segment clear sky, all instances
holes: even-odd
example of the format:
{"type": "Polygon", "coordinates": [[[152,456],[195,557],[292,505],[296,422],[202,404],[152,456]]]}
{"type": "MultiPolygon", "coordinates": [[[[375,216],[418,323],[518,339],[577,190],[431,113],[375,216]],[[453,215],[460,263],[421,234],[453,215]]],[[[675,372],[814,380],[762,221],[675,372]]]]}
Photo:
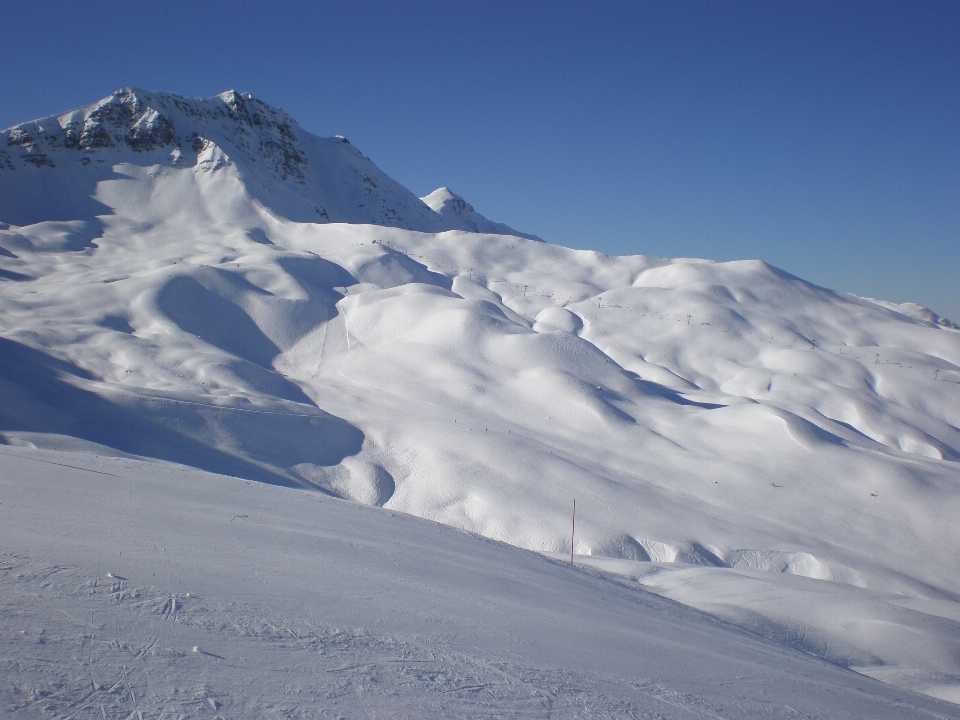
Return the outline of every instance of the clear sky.
{"type": "Polygon", "coordinates": [[[211,2],[61,2],[0,0],[0,127],[93,102],[124,85],[206,96],[234,87],[287,110],[303,127],[319,135],[344,134],[380,167],[419,195],[446,184],[489,217],[564,245],[627,253],[724,259],[759,258],[827,287],[895,301],[916,301],[960,322],[960,2],[767,1],[763,2],[522,2],[211,2]]]}

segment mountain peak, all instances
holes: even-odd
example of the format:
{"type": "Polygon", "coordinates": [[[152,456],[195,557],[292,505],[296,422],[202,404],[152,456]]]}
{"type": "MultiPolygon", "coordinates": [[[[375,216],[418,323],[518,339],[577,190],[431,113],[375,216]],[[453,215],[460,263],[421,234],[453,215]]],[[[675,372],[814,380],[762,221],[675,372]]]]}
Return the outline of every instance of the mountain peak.
{"type": "Polygon", "coordinates": [[[124,87],[94,103],[62,114],[20,124],[3,132],[8,137],[5,168],[14,169],[16,159],[37,167],[56,166],[50,152],[66,149],[88,154],[109,148],[128,148],[140,153],[158,149],[195,145],[198,137],[208,139],[215,135],[257,134],[258,150],[274,150],[284,140],[294,141],[296,122],[282,110],[270,106],[250,94],[230,90],[208,98],[186,98],[169,92],[153,92],[134,87],[124,87]]]}
{"type": "Polygon", "coordinates": [[[304,131],[287,113],[247,93],[231,89],[207,98],[188,98],[172,93],[124,87],[90,105],[18,125],[0,132],[0,220],[21,225],[52,219],[76,220],[74,208],[89,205],[97,184],[106,180],[117,166],[152,168],[152,173],[174,170],[197,173],[209,178],[222,172],[237,174],[237,207],[255,201],[274,215],[298,222],[340,222],[383,225],[427,232],[455,230],[521,235],[508,227],[482,218],[468,203],[445,188],[434,209],[382,172],[343,137],[321,138],[304,131]],[[33,177],[38,189],[24,203],[24,178],[14,179],[24,173],[33,177]]]}
{"type": "Polygon", "coordinates": [[[442,186],[420,198],[423,202],[442,217],[455,229],[465,230],[470,232],[512,235],[537,240],[542,240],[536,236],[519,232],[504,224],[491,221],[479,213],[462,197],[451,190],[446,186],[442,186]]]}
{"type": "Polygon", "coordinates": [[[422,198],[425,202],[441,205],[452,203],[461,207],[468,208],[470,212],[474,211],[473,207],[460,196],[452,191],[446,186],[441,186],[422,198]]]}
{"type": "Polygon", "coordinates": [[[229,195],[241,194],[228,202],[238,208],[254,201],[274,215],[298,222],[340,222],[377,224],[431,232],[450,229],[412,193],[385,175],[342,138],[319,138],[303,130],[285,111],[271,106],[248,93],[232,89],[207,98],[193,98],[127,86],[87,106],[21,124],[0,132],[0,219],[19,225],[51,219],[75,219],[75,208],[89,205],[96,186],[112,177],[111,171],[119,166],[152,168],[151,173],[168,176],[171,169],[195,174],[197,179],[233,174],[239,182],[230,184],[229,195]],[[24,203],[24,188],[37,186],[24,203]]]}

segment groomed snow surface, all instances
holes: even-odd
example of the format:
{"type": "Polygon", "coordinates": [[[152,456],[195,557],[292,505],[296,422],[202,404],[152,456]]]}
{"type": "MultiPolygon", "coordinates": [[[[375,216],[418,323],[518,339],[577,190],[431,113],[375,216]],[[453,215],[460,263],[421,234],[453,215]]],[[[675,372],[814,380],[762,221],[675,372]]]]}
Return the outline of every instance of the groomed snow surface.
{"type": "Polygon", "coordinates": [[[960,528],[960,331],[931,311],[821,289],[763,263],[611,256],[550,245],[487,220],[444,187],[420,201],[341,139],[315,139],[280,111],[233,91],[202,101],[127,89],[86,108],[13,128],[0,135],[0,424],[0,572],[2,641],[0,714],[12,717],[826,717],[960,717],[960,528]],[[576,567],[570,568],[570,510],[577,499],[576,567]]]}

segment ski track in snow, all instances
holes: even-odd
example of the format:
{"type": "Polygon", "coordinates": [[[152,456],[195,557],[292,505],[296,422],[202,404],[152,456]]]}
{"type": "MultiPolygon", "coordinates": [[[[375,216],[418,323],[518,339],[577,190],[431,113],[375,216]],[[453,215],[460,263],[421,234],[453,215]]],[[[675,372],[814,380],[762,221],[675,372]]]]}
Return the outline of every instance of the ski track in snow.
{"type": "Polygon", "coordinates": [[[6,682],[0,694],[0,709],[5,717],[498,717],[537,718],[960,717],[950,706],[899,691],[745,633],[627,584],[419,519],[287,489],[211,475],[168,464],[89,456],[76,469],[58,461],[76,455],[11,447],[0,456],[3,613],[0,617],[0,660],[6,682]]]}
{"type": "MultiPolygon", "coordinates": [[[[199,666],[231,701],[276,703],[234,707],[230,714],[388,713],[368,696],[404,698],[390,716],[426,714],[533,716],[743,717],[784,716],[760,704],[737,711],[700,707],[694,690],[610,689],[586,670],[543,666],[539,657],[476,656],[462,644],[405,635],[399,644],[367,623],[339,625],[301,608],[273,609],[275,586],[253,583],[241,608],[233,583],[182,597],[173,557],[142,558],[151,580],[118,566],[109,578],[68,546],[102,521],[125,532],[92,553],[120,552],[141,536],[126,518],[146,501],[124,462],[156,461],[136,468],[180,467],[255,481],[295,506],[334,496],[424,518],[526,549],[570,557],[570,501],[577,498],[576,562],[611,586],[650,590],[769,640],[905,689],[960,703],[960,494],[960,333],[951,322],[919,306],[857,297],[820,288],[760,262],[610,256],[551,245],[488,220],[444,187],[421,200],[386,176],[345,140],[313,138],[282,112],[237,92],[200,100],[128,89],[80,110],[20,125],[0,134],[0,432],[10,487],[48,471],[130,479],[123,504],[72,515],[66,486],[62,516],[37,521],[77,533],[42,551],[6,534],[3,615],[17,643],[3,660],[19,679],[4,702],[22,716],[216,715],[227,702],[190,683],[199,666]],[[305,641],[246,633],[273,611],[305,641]],[[259,701],[243,691],[257,668],[272,668],[259,701]],[[434,668],[420,678],[402,656],[434,668]]],[[[236,507],[222,537],[197,535],[197,547],[215,555],[259,509],[236,507]]],[[[208,509],[236,505],[234,483],[208,509]]],[[[276,542],[279,520],[262,538],[276,542]]]]}

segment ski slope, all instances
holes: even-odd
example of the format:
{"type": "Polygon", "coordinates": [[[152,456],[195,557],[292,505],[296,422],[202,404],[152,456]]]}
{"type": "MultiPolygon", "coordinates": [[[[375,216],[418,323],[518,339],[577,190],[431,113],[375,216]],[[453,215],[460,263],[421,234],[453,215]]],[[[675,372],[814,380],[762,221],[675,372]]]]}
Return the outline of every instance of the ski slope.
{"type": "Polygon", "coordinates": [[[5,681],[0,696],[4,717],[326,717],[685,718],[820,717],[843,718],[958,717],[951,706],[907,693],[756,637],[629,584],[427,521],[310,493],[214,475],[170,464],[6,447],[0,453],[4,610],[0,620],[5,681]]]}
{"type": "MultiPolygon", "coordinates": [[[[317,528],[355,516],[370,544],[364,562],[385,563],[377,534],[435,527],[407,515],[554,557],[570,556],[570,506],[577,499],[577,534],[573,548],[580,572],[498,544],[449,550],[506,553],[502,562],[546,573],[543,581],[574,584],[599,604],[630,596],[651,618],[679,611],[689,631],[740,625],[751,648],[776,646],[778,678],[792,661],[825,668],[824,660],[902,689],[884,687],[831,668],[841,686],[895,698],[890,717],[955,716],[956,708],[921,699],[918,693],[960,703],[960,333],[951,322],[915,305],[897,305],[820,288],[759,261],[611,257],[522,237],[464,215],[469,204],[443,188],[422,201],[384,175],[342,138],[316,139],[269,105],[233,91],[203,100],[125,89],[99,103],[4,131],[0,149],[0,435],[15,455],[1,477],[9,488],[40,486],[27,458],[124,467],[115,488],[71,492],[68,480],[42,491],[64,509],[31,515],[4,499],[6,516],[40,517],[15,562],[73,555],[69,541],[41,540],[60,524],[97,529],[116,506],[128,486],[136,504],[173,518],[196,548],[196,567],[218,567],[224,529],[204,528],[201,518],[272,504],[263,547],[287,546],[283,515],[313,509],[317,528]],[[113,509],[103,512],[87,502],[88,492],[113,509]]],[[[600,695],[620,698],[633,713],[697,718],[694,700],[672,714],[621,684],[623,667],[637,683],[654,671],[641,660],[651,640],[641,631],[635,642],[618,642],[608,662],[598,648],[583,672],[597,672],[618,691],[595,689],[582,707],[621,717],[600,695]]],[[[719,717],[785,716],[760,703],[759,687],[681,696],[716,699],[719,717]],[[753,698],[731,716],[734,697],[753,698]]],[[[858,704],[819,705],[825,693],[797,688],[801,717],[882,717],[858,704]]],[[[447,610],[438,626],[464,624],[462,642],[481,643],[485,615],[473,605],[447,610]]],[[[257,586],[250,603],[316,612],[302,593],[283,594],[257,586]]],[[[694,676],[712,683],[724,675],[696,652],[696,641],[675,650],[694,676]]],[[[526,655],[525,663],[569,662],[587,640],[556,641],[559,655],[526,655]]],[[[62,586],[41,592],[45,609],[36,618],[82,601],[62,586]]],[[[238,591],[235,577],[196,590],[227,600],[238,591]]],[[[250,684],[248,670],[222,671],[216,677],[239,691],[250,684]]],[[[71,583],[92,582],[97,570],[75,556],[71,583]]],[[[120,552],[132,538],[92,534],[90,540],[120,552]]],[[[494,712],[485,706],[438,706],[445,714],[494,712]]],[[[131,566],[153,574],[160,560],[146,552],[131,566]]],[[[261,560],[277,583],[294,565],[261,560]]],[[[27,532],[24,526],[3,522],[8,543],[27,532]]],[[[446,530],[432,552],[468,536],[446,530]]],[[[537,615],[537,593],[528,594],[524,617],[537,615]]],[[[527,705],[490,705],[525,717],[527,705]]],[[[4,589],[27,571],[4,570],[4,589]]],[[[32,588],[13,596],[24,613],[32,588]]],[[[491,603],[503,585],[492,579],[491,603]]]]}

